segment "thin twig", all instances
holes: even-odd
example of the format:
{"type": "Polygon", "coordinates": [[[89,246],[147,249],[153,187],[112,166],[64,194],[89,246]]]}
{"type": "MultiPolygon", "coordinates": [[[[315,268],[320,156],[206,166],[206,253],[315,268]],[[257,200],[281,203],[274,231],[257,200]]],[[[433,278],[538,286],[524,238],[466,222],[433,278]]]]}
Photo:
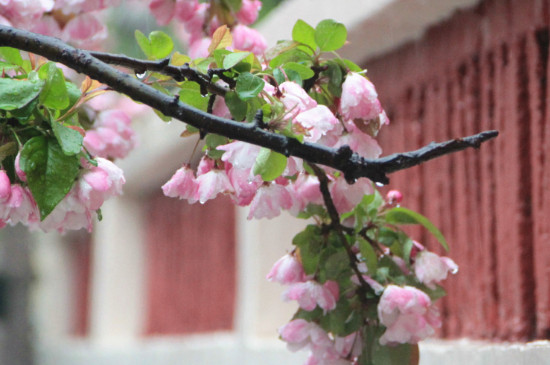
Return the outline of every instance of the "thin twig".
{"type": "MultiPolygon", "coordinates": [[[[328,179],[324,171],[315,164],[309,164],[315,173],[319,180],[320,188],[327,211],[331,220],[331,225],[337,233],[348,255],[351,267],[359,281],[363,290],[367,291],[370,287],[365,280],[362,273],[359,270],[357,264],[357,258],[352,249],[343,232],[343,228],[340,221],[340,217],[332,199],[332,197],[328,188],[328,179]]],[[[363,300],[363,296],[360,296],[361,300],[363,300]]]]}
{"type": "Polygon", "coordinates": [[[90,51],[90,55],[105,63],[125,67],[131,69],[137,74],[141,74],[147,71],[155,72],[169,76],[178,81],[188,80],[197,82],[203,88],[216,95],[224,96],[228,89],[212,82],[210,77],[192,68],[187,64],[180,66],[175,66],[170,64],[170,58],[166,58],[159,60],[143,60],[129,57],[124,55],[107,53],[102,52],[90,51]]]}
{"type": "Polygon", "coordinates": [[[482,143],[497,136],[498,131],[486,131],[473,136],[457,139],[437,144],[433,143],[416,151],[392,155],[378,159],[366,159],[355,153],[346,145],[337,149],[307,142],[301,143],[296,139],[264,129],[259,128],[253,123],[242,123],[209,114],[185,104],[180,101],[178,96],[167,95],[141,82],[135,78],[110,66],[94,57],[87,51],[74,48],[55,38],[0,25],[0,45],[16,48],[43,56],[53,61],[60,62],[73,69],[109,86],[114,90],[158,110],[167,116],[175,118],[208,133],[215,133],[233,139],[265,147],[285,155],[298,157],[310,162],[331,167],[343,172],[347,181],[352,182],[361,177],[365,177],[379,183],[386,184],[390,181],[386,174],[417,165],[433,158],[471,147],[478,147],[482,143]]]}

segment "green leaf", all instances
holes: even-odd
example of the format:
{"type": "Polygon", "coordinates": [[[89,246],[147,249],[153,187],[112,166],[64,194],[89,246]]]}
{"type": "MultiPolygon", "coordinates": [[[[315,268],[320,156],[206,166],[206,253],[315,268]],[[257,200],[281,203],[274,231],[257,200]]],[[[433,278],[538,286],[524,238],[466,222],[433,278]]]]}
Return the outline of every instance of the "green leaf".
{"type": "Polygon", "coordinates": [[[341,97],[342,90],[343,76],[342,70],[340,66],[335,62],[331,62],[327,62],[328,69],[324,72],[329,78],[328,89],[331,94],[336,97],[341,97]]]}
{"type": "Polygon", "coordinates": [[[361,254],[365,260],[366,265],[368,269],[367,273],[372,276],[376,273],[378,266],[378,259],[375,251],[370,243],[362,238],[359,238],[358,241],[361,254]]]}
{"type": "Polygon", "coordinates": [[[304,270],[307,275],[311,275],[315,273],[317,269],[324,242],[320,228],[315,225],[308,225],[305,229],[294,237],[292,243],[299,248],[299,252],[304,270]]]}
{"type": "Polygon", "coordinates": [[[268,65],[272,68],[276,68],[289,62],[312,61],[312,56],[301,50],[296,48],[293,48],[280,54],[272,59],[268,65]]]}
{"type": "Polygon", "coordinates": [[[0,61],[0,73],[2,73],[6,71],[19,68],[19,66],[13,64],[0,61]]]}
{"type": "Polygon", "coordinates": [[[348,70],[354,72],[360,72],[364,70],[359,66],[350,60],[346,59],[337,58],[333,60],[338,63],[340,66],[346,70],[348,70]]]}
{"type": "Polygon", "coordinates": [[[165,33],[161,31],[154,31],[149,34],[149,37],[146,37],[141,31],[137,30],[135,32],[135,37],[138,44],[148,59],[161,59],[169,56],[172,51],[174,47],[173,41],[170,36],[165,33]]]}
{"type": "Polygon", "coordinates": [[[223,60],[223,66],[221,66],[225,69],[229,69],[233,67],[248,57],[251,53],[249,52],[234,52],[236,53],[227,54],[223,60]]]}
{"type": "Polygon", "coordinates": [[[341,23],[339,23],[331,19],[327,19],[322,21],[316,26],[314,38],[316,43],[319,47],[321,51],[325,52],[334,51],[340,48],[345,44],[347,36],[347,31],[345,26],[341,23]]]}
{"type": "Polygon", "coordinates": [[[294,62],[290,62],[286,64],[283,67],[286,72],[291,71],[293,71],[299,74],[302,80],[306,80],[314,76],[314,72],[310,67],[294,62]]]}
{"type": "Polygon", "coordinates": [[[74,155],[79,154],[82,148],[83,136],[76,130],[63,125],[57,121],[53,121],[51,124],[55,136],[65,155],[74,155]]]}
{"type": "Polygon", "coordinates": [[[44,84],[43,80],[20,80],[5,78],[0,78],[0,109],[7,110],[11,110],[23,108],[38,97],[44,84]]]}
{"type": "Polygon", "coordinates": [[[26,173],[28,185],[35,200],[38,206],[42,220],[47,217],[70,190],[75,182],[79,172],[80,166],[79,160],[77,156],[68,156],[64,154],[56,139],[39,136],[27,141],[22,149],[20,161],[22,170],[26,173]]]}
{"type": "Polygon", "coordinates": [[[223,1],[229,9],[233,12],[238,12],[241,8],[242,4],[242,0],[223,0],[223,1]]]}
{"type": "Polygon", "coordinates": [[[185,81],[180,84],[180,88],[181,88],[179,93],[181,101],[187,104],[203,111],[207,111],[208,102],[209,98],[206,96],[202,96],[200,92],[200,86],[198,83],[191,81],[185,81]]]}
{"type": "Polygon", "coordinates": [[[323,262],[322,267],[323,265],[322,271],[324,271],[324,280],[337,280],[342,273],[348,271],[350,267],[349,262],[349,257],[345,251],[340,250],[330,254],[328,258],[323,262]]]}
{"type": "Polygon", "coordinates": [[[304,21],[300,19],[295,23],[292,32],[292,39],[297,42],[304,44],[311,48],[314,52],[318,46],[315,40],[315,29],[304,21]]]}
{"type": "Polygon", "coordinates": [[[287,157],[281,154],[264,147],[262,147],[256,159],[253,169],[253,175],[260,175],[264,181],[271,181],[275,179],[281,175],[286,167],[287,161],[287,157]]]}
{"type": "Polygon", "coordinates": [[[391,209],[386,213],[385,218],[388,223],[399,224],[420,224],[426,228],[436,238],[446,251],[450,250],[447,243],[443,235],[439,230],[429,219],[422,215],[418,213],[408,209],[401,207],[396,207],[391,209]]]}
{"type": "Polygon", "coordinates": [[[350,307],[348,299],[342,296],[337,303],[336,308],[329,312],[323,317],[321,319],[320,325],[324,330],[333,334],[337,336],[344,337],[350,334],[346,329],[346,325],[350,318],[352,313],[352,309],[350,307]]]}
{"type": "Polygon", "coordinates": [[[44,86],[40,95],[40,102],[46,107],[54,109],[64,109],[68,107],[70,101],[63,73],[53,62],[49,62],[40,67],[38,72],[39,78],[45,81],[44,86]]]}
{"type": "Polygon", "coordinates": [[[0,47],[0,57],[9,63],[14,65],[21,66],[23,65],[23,60],[22,58],[19,50],[14,48],[8,47],[0,47]]]}
{"type": "Polygon", "coordinates": [[[247,112],[247,107],[248,107],[247,103],[240,98],[235,91],[231,91],[226,93],[225,98],[225,102],[233,118],[237,121],[242,121],[246,118],[247,112]]]}
{"type": "Polygon", "coordinates": [[[240,98],[243,100],[245,100],[256,97],[264,88],[264,81],[260,78],[248,72],[240,74],[237,79],[235,90],[240,98]]]}

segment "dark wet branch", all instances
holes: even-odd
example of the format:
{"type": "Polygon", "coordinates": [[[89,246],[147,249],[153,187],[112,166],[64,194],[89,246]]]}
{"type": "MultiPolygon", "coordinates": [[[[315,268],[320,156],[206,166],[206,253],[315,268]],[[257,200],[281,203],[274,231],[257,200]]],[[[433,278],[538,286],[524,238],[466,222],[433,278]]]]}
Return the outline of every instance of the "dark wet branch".
{"type": "MultiPolygon", "coordinates": [[[[478,147],[482,143],[497,136],[498,131],[488,131],[472,136],[440,143],[433,143],[418,150],[372,160],[364,158],[355,153],[346,145],[336,149],[310,143],[301,143],[297,140],[259,127],[257,123],[243,123],[215,116],[189,106],[181,102],[178,95],[166,95],[132,76],[118,70],[95,57],[88,51],[74,48],[57,39],[5,26],[0,26],[0,46],[7,46],[30,52],[61,63],[106,85],[116,91],[126,95],[135,100],[158,110],[167,116],[175,118],[208,133],[214,133],[238,140],[265,147],[288,156],[294,156],[316,164],[324,165],[342,171],[348,181],[352,182],[361,177],[365,177],[377,182],[386,184],[390,181],[386,174],[414,166],[434,158],[470,147],[478,147]]],[[[158,67],[166,65],[166,61],[162,60],[158,67]]]]}
{"type": "Polygon", "coordinates": [[[170,58],[165,58],[161,60],[144,60],[133,58],[123,55],[91,51],[89,54],[101,61],[108,64],[120,66],[131,69],[137,74],[142,74],[148,71],[160,73],[171,77],[178,82],[186,80],[197,82],[201,87],[213,94],[224,96],[228,90],[224,87],[211,82],[211,77],[207,76],[192,68],[187,64],[180,66],[175,66],[170,64],[170,58]]]}

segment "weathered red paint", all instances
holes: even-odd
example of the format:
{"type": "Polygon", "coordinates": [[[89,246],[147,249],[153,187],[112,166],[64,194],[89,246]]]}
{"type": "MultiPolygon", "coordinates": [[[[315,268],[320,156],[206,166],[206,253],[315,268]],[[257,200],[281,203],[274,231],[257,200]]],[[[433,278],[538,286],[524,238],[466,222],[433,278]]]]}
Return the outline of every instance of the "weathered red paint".
{"type": "Polygon", "coordinates": [[[150,199],[147,232],[147,272],[148,284],[146,330],[147,335],[185,334],[232,329],[233,324],[235,293],[235,228],[234,205],[226,198],[219,198],[202,205],[196,204],[190,205],[180,200],[167,198],[160,194],[150,199]]]}
{"type": "MultiPolygon", "coordinates": [[[[485,145],[478,151],[465,151],[392,176],[392,187],[404,191],[406,205],[423,212],[443,230],[451,245],[451,255],[460,266],[460,273],[446,282],[449,297],[442,302],[441,309],[446,318],[441,334],[450,337],[495,338],[509,340],[548,338],[550,334],[550,166],[550,129],[548,107],[550,100],[550,66],[548,60],[548,45],[550,21],[550,0],[492,0],[483,2],[475,8],[455,14],[451,19],[430,29],[420,40],[366,63],[370,77],[377,87],[384,106],[389,112],[391,124],[380,133],[380,142],[386,154],[415,148],[435,140],[443,140],[494,128],[500,131],[498,139],[485,145]]],[[[430,237],[418,236],[435,250],[436,245],[430,237]]]]}

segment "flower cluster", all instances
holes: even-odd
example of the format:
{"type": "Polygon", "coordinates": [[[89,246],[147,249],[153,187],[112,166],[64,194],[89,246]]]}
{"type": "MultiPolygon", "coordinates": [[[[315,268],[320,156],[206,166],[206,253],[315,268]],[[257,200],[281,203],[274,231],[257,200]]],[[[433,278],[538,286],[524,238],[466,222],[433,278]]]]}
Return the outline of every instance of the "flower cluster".
{"type": "Polygon", "coordinates": [[[24,185],[26,181],[26,175],[16,162],[16,169],[19,183],[12,183],[5,170],[0,170],[0,228],[8,224],[13,225],[20,223],[27,226],[31,229],[40,229],[45,232],[56,231],[63,233],[69,230],[76,230],[84,228],[90,232],[98,212],[105,199],[122,194],[122,186],[125,182],[122,170],[108,160],[98,157],[96,160],[97,166],[84,162],[77,182],[68,193],[46,218],[41,221],[38,207],[28,186],[24,185]]]}
{"type": "Polygon", "coordinates": [[[56,36],[79,47],[90,48],[96,48],[106,39],[107,35],[106,27],[97,13],[97,11],[119,4],[120,0],[85,1],[79,0],[2,0],[0,4],[0,24],[8,25],[46,35],[56,36]]]}
{"type": "MultiPolygon", "coordinates": [[[[435,299],[441,295],[439,284],[449,273],[457,273],[458,266],[449,258],[440,256],[427,250],[420,243],[408,241],[409,255],[400,255],[389,247],[383,248],[377,253],[365,248],[365,242],[360,239],[349,249],[354,253],[358,271],[335,268],[342,264],[333,260],[344,260],[344,257],[327,258],[323,264],[324,249],[336,255],[330,238],[324,238],[322,232],[311,226],[295,238],[296,249],[276,262],[267,276],[268,280],[289,286],[282,294],[282,300],[296,300],[300,308],[292,320],[279,329],[280,338],[286,342],[291,351],[306,349],[311,352],[306,364],[346,364],[357,360],[361,356],[370,356],[381,346],[395,346],[405,344],[415,344],[433,334],[441,324],[438,311],[434,304],[435,299]],[[311,243],[325,240],[327,248],[317,247],[317,255],[312,255],[305,250],[312,250],[311,243]],[[370,330],[360,326],[362,322],[369,323],[370,330]],[[360,272],[362,280],[357,276],[360,272]]],[[[385,202],[378,206],[379,213],[391,211],[396,196],[402,197],[400,192],[394,190],[389,192],[385,202]]],[[[373,247],[385,247],[382,243],[372,241],[373,247]]],[[[380,239],[380,228],[372,226],[373,231],[378,229],[377,235],[380,239]]]]}
{"type": "MultiPolygon", "coordinates": [[[[282,210],[287,210],[296,215],[302,212],[311,204],[318,205],[323,204],[317,176],[307,171],[300,159],[289,157],[281,177],[270,181],[264,181],[254,169],[259,155],[264,152],[260,147],[237,141],[215,146],[217,151],[223,151],[221,157],[215,160],[205,154],[196,173],[187,165],[180,168],[164,186],[163,190],[167,196],[186,199],[191,203],[198,201],[203,203],[221,193],[230,195],[236,204],[242,206],[250,206],[249,218],[272,218],[278,216],[282,210]]],[[[364,76],[350,71],[343,82],[341,101],[333,105],[333,110],[317,102],[294,81],[286,81],[277,86],[265,83],[262,93],[264,98],[280,109],[282,121],[276,123],[288,123],[288,127],[297,134],[302,134],[305,141],[315,142],[331,147],[348,145],[365,158],[376,158],[382,152],[375,139],[356,126],[358,118],[356,114],[348,112],[354,108],[360,108],[377,111],[373,118],[360,121],[368,127],[377,118],[387,124],[385,115],[372,85],[364,76]],[[362,99],[347,95],[366,95],[362,99]]],[[[352,210],[365,195],[373,192],[372,183],[367,179],[360,179],[350,186],[338,172],[329,172],[331,193],[338,211],[342,213],[352,210]]],[[[370,129],[377,132],[380,124],[370,129]]]]}
{"type": "Polygon", "coordinates": [[[250,51],[256,54],[261,54],[267,47],[266,41],[259,32],[246,26],[255,22],[261,7],[261,0],[243,0],[238,9],[231,8],[227,12],[222,2],[200,2],[196,0],[152,0],[148,6],[160,25],[166,25],[175,20],[182,28],[182,38],[186,39],[189,45],[189,54],[191,58],[205,57],[209,55],[208,48],[212,41],[212,36],[218,27],[225,24],[232,28],[233,48],[244,51],[250,51]]]}

